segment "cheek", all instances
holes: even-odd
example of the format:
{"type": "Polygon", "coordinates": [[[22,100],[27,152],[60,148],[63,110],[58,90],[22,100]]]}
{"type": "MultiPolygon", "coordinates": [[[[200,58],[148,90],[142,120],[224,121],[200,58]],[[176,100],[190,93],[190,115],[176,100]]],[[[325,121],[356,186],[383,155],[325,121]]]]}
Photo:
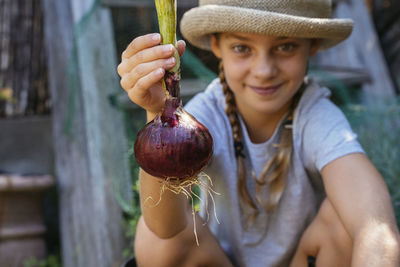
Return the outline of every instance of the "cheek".
{"type": "Polygon", "coordinates": [[[287,60],[282,61],[281,68],[282,71],[286,73],[286,77],[287,76],[293,79],[300,79],[302,80],[306,73],[307,69],[307,59],[303,57],[298,57],[298,58],[287,60]]]}
{"type": "Polygon", "coordinates": [[[247,72],[246,67],[247,69],[246,64],[245,64],[241,61],[229,60],[225,61],[224,59],[224,67],[225,77],[228,82],[238,82],[244,78],[247,72]]]}

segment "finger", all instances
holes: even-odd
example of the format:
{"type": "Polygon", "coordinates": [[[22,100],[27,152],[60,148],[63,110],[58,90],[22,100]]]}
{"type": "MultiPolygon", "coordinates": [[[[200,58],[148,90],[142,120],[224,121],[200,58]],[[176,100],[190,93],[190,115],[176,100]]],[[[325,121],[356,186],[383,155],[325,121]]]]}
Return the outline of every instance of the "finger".
{"type": "Polygon", "coordinates": [[[169,44],[167,45],[162,45],[149,48],[140,51],[135,54],[131,57],[123,60],[120,64],[117,69],[120,76],[122,76],[126,73],[130,72],[134,68],[140,64],[148,62],[155,61],[159,59],[165,59],[171,57],[174,53],[175,49],[173,45],[169,44]]]}
{"type": "Polygon", "coordinates": [[[130,72],[125,74],[121,80],[121,86],[126,90],[132,87],[136,84],[138,80],[145,76],[146,76],[155,70],[159,68],[167,69],[171,69],[176,63],[175,57],[171,57],[167,59],[161,59],[154,61],[149,62],[140,64],[133,68],[130,72]]]}
{"type": "Polygon", "coordinates": [[[179,40],[177,43],[177,47],[179,55],[182,56],[186,48],[186,44],[184,40],[179,40]]]}
{"type": "Polygon", "coordinates": [[[131,57],[131,56],[144,49],[147,48],[160,44],[161,40],[161,35],[158,33],[152,33],[146,35],[140,36],[136,38],[130,43],[122,54],[122,59],[126,59],[131,57]]]}
{"type": "Polygon", "coordinates": [[[164,77],[165,71],[163,68],[158,68],[147,75],[140,78],[135,85],[135,86],[128,90],[128,95],[131,100],[135,102],[135,100],[139,99],[143,99],[148,92],[149,89],[157,83],[164,77]]]}

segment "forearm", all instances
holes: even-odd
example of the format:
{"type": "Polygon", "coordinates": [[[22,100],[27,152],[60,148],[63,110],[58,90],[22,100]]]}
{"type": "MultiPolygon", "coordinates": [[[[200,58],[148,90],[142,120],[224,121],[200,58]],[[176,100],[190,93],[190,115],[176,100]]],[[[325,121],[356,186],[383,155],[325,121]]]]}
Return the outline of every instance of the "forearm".
{"type": "Polygon", "coordinates": [[[353,241],[353,250],[352,267],[368,266],[400,266],[399,261],[399,234],[388,189],[382,177],[366,156],[362,154],[351,154],[338,159],[327,165],[322,171],[326,191],[328,197],[341,219],[346,229],[353,241]]]}
{"type": "Polygon", "coordinates": [[[363,201],[361,197],[359,203],[366,207],[361,211],[353,221],[354,223],[352,229],[354,243],[352,263],[354,267],[368,266],[375,267],[400,267],[400,242],[399,235],[389,193],[385,185],[380,186],[378,185],[373,189],[376,194],[374,201],[363,201]]]}
{"type": "Polygon", "coordinates": [[[359,231],[354,240],[352,264],[353,267],[361,267],[365,266],[374,267],[396,267],[400,266],[400,240],[398,231],[395,225],[389,225],[388,223],[376,222],[371,222],[367,224],[359,231]]]}
{"type": "MultiPolygon", "coordinates": [[[[139,178],[140,182],[140,195],[142,212],[144,220],[148,228],[160,238],[169,238],[180,232],[186,227],[187,223],[186,214],[187,216],[187,198],[182,194],[178,195],[168,190],[163,190],[163,180],[150,175],[144,171],[140,170],[139,178]]],[[[158,114],[156,113],[147,112],[147,121],[150,122],[158,114]]]]}
{"type": "Polygon", "coordinates": [[[187,218],[188,214],[188,199],[182,194],[176,194],[168,190],[162,190],[162,180],[154,177],[141,170],[139,175],[140,185],[140,195],[142,212],[146,224],[149,229],[161,238],[169,238],[179,233],[187,226],[188,222],[187,218]]]}

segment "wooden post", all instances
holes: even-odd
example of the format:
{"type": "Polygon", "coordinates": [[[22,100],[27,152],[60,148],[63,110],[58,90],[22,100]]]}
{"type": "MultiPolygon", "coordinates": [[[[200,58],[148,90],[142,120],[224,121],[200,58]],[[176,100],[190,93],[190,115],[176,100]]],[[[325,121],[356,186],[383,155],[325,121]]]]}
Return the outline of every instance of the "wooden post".
{"type": "Polygon", "coordinates": [[[54,146],[56,157],[56,175],[58,183],[60,203],[60,228],[62,247],[63,266],[84,267],[101,267],[120,266],[122,260],[122,252],[125,247],[121,208],[116,199],[116,194],[129,201],[131,191],[129,165],[127,154],[128,149],[123,120],[123,114],[110,105],[109,96],[120,90],[116,69],[116,65],[113,30],[109,11],[98,5],[98,0],[67,0],[63,1],[43,0],[45,24],[45,32],[49,71],[49,83],[51,90],[53,109],[53,126],[54,146]],[[125,191],[116,192],[114,185],[120,185],[125,191]]]}
{"type": "Polygon", "coordinates": [[[363,89],[366,102],[370,101],[375,101],[376,96],[383,96],[390,97],[394,95],[395,91],[390,75],[388,67],[382,52],[378,37],[371,17],[364,1],[356,0],[338,0],[335,12],[335,17],[344,18],[350,18],[354,20],[354,30],[352,34],[347,40],[335,47],[317,54],[313,59],[313,63],[319,65],[325,65],[343,67],[351,67],[365,70],[370,76],[373,82],[363,85],[363,89]]]}
{"type": "Polygon", "coordinates": [[[376,29],[381,41],[382,47],[383,52],[387,61],[389,67],[391,71],[392,78],[396,87],[396,92],[400,94],[400,25],[400,1],[396,0],[368,0],[373,3],[371,5],[371,12],[375,23],[376,29]]]}

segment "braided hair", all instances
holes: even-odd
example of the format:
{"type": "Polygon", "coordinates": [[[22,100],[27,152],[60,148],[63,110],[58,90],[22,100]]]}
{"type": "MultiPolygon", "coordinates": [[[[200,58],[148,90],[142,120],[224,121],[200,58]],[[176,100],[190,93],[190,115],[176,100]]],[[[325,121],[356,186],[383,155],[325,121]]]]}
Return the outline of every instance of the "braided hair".
{"type": "Polygon", "coordinates": [[[234,142],[235,155],[237,160],[238,172],[238,191],[240,198],[242,204],[247,203],[258,215],[258,210],[256,205],[250,195],[247,187],[246,180],[246,171],[245,164],[244,147],[242,141],[242,135],[238,116],[236,103],[234,95],[232,91],[229,87],[226,81],[223,69],[223,65],[222,60],[219,65],[219,77],[225,97],[226,105],[225,111],[228,117],[229,121],[231,125],[233,138],[234,142]]]}

